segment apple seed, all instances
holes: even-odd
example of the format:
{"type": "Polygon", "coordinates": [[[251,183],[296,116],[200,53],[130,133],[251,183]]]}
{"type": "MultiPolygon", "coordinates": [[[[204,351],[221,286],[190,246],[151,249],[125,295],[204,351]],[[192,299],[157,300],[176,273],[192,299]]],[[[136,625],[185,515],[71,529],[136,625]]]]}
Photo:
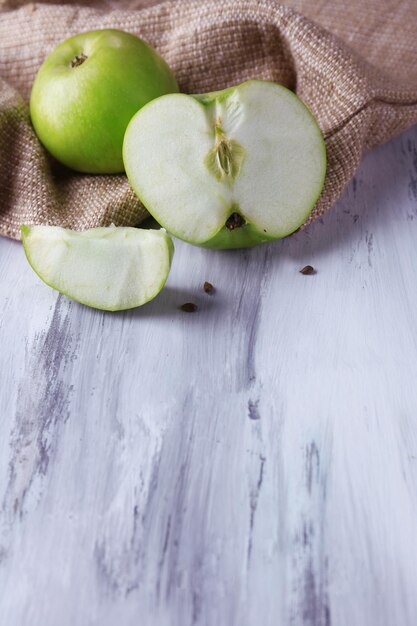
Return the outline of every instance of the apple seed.
{"type": "Polygon", "coordinates": [[[214,286],[209,282],[207,281],[205,281],[203,287],[204,292],[208,294],[213,294],[215,290],[214,286]]]}
{"type": "Polygon", "coordinates": [[[310,265],[308,265],[304,267],[299,271],[304,275],[312,275],[316,273],[316,270],[310,265]]]}
{"type": "Polygon", "coordinates": [[[182,304],[180,307],[181,310],[188,313],[193,313],[197,311],[198,310],[198,306],[196,304],[189,302],[182,304]]]}

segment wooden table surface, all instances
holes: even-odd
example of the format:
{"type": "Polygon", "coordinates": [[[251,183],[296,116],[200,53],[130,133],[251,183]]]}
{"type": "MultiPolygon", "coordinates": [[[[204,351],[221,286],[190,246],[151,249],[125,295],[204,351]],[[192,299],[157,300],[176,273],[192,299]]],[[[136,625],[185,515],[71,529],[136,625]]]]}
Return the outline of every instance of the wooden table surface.
{"type": "Polygon", "coordinates": [[[0,626],[331,626],[416,626],[417,612],[417,127],[367,155],[349,188],[331,212],[305,230],[285,240],[247,251],[221,252],[203,250],[178,242],[167,287],[155,301],[137,310],[112,314],[86,308],[49,289],[31,272],[19,243],[0,239],[0,626]],[[198,304],[198,313],[188,314],[177,307],[188,300],[198,304]],[[208,296],[201,289],[205,279],[215,284],[216,293],[208,296]],[[312,277],[298,273],[308,263],[318,270],[312,277]]]}

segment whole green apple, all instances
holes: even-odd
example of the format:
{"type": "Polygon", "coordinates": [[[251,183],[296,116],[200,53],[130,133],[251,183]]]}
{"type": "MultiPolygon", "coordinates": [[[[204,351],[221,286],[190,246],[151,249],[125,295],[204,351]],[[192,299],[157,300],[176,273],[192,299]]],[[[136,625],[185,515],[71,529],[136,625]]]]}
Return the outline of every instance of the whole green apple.
{"type": "Polygon", "coordinates": [[[63,42],[47,57],[38,72],[33,85],[30,102],[31,119],[37,135],[48,151],[60,162],[77,171],[91,173],[118,173],[124,171],[122,156],[123,137],[130,119],[140,108],[151,100],[164,94],[178,92],[178,86],[173,72],[152,47],[134,35],[113,28],[82,33],[63,42]]]}
{"type": "Polygon", "coordinates": [[[302,225],[313,208],[322,189],[326,171],[326,152],[322,133],[311,112],[295,94],[284,87],[268,81],[251,80],[237,86],[216,92],[193,96],[182,94],[165,95],[150,102],[133,117],[126,131],[123,150],[126,173],[134,190],[154,218],[172,234],[190,243],[213,248],[236,248],[247,247],[287,236],[302,225]]]}

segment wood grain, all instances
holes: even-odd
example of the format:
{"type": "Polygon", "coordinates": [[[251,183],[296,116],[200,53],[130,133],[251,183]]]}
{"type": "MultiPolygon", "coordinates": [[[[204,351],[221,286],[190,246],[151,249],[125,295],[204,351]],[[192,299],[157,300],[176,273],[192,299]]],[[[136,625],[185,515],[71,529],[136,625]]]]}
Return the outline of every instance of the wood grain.
{"type": "Polygon", "coordinates": [[[178,243],[167,288],[155,301],[136,311],[110,314],[88,309],[50,290],[32,274],[19,243],[0,240],[0,506],[0,623],[8,626],[99,625],[187,626],[192,625],[414,626],[417,621],[417,416],[416,366],[417,348],[417,132],[415,128],[367,156],[352,183],[333,211],[304,231],[275,244],[239,252],[210,252],[178,243]],[[198,311],[189,315],[178,308],[185,302],[196,302],[198,311]],[[318,273],[304,277],[298,270],[312,264],[318,273]],[[208,279],[216,288],[215,294],[205,294],[203,284],[208,279]]]}

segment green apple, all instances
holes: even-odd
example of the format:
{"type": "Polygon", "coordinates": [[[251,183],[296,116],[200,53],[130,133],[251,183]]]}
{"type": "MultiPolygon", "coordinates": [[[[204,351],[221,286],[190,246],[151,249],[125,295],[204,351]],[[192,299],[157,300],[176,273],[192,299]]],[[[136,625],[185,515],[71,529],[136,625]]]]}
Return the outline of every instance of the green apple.
{"type": "Polygon", "coordinates": [[[173,242],[164,230],[147,230],[128,227],[101,227],[79,232],[57,227],[41,225],[37,226],[29,226],[23,225],[21,230],[24,249],[28,260],[33,269],[45,283],[80,303],[96,308],[111,311],[122,310],[140,306],[152,299],[160,292],[167,279],[173,254],[173,242]]]}
{"type": "Polygon", "coordinates": [[[235,87],[203,95],[165,95],[147,104],[131,120],[124,139],[123,154],[126,173],[135,192],[154,218],[172,234],[190,243],[216,248],[246,247],[287,236],[301,226],[313,208],[323,187],[326,168],[326,152],[322,134],[311,112],[292,91],[268,81],[250,80],[235,87]]]}
{"type": "Polygon", "coordinates": [[[48,151],[58,160],[69,167],[78,171],[92,173],[114,173],[123,172],[122,148],[124,133],[131,118],[140,108],[151,100],[161,95],[179,91],[174,75],[164,60],[147,43],[133,35],[119,30],[107,29],[82,33],[63,42],[50,54],[39,69],[33,85],[30,102],[31,119],[37,135],[48,151]]]}

